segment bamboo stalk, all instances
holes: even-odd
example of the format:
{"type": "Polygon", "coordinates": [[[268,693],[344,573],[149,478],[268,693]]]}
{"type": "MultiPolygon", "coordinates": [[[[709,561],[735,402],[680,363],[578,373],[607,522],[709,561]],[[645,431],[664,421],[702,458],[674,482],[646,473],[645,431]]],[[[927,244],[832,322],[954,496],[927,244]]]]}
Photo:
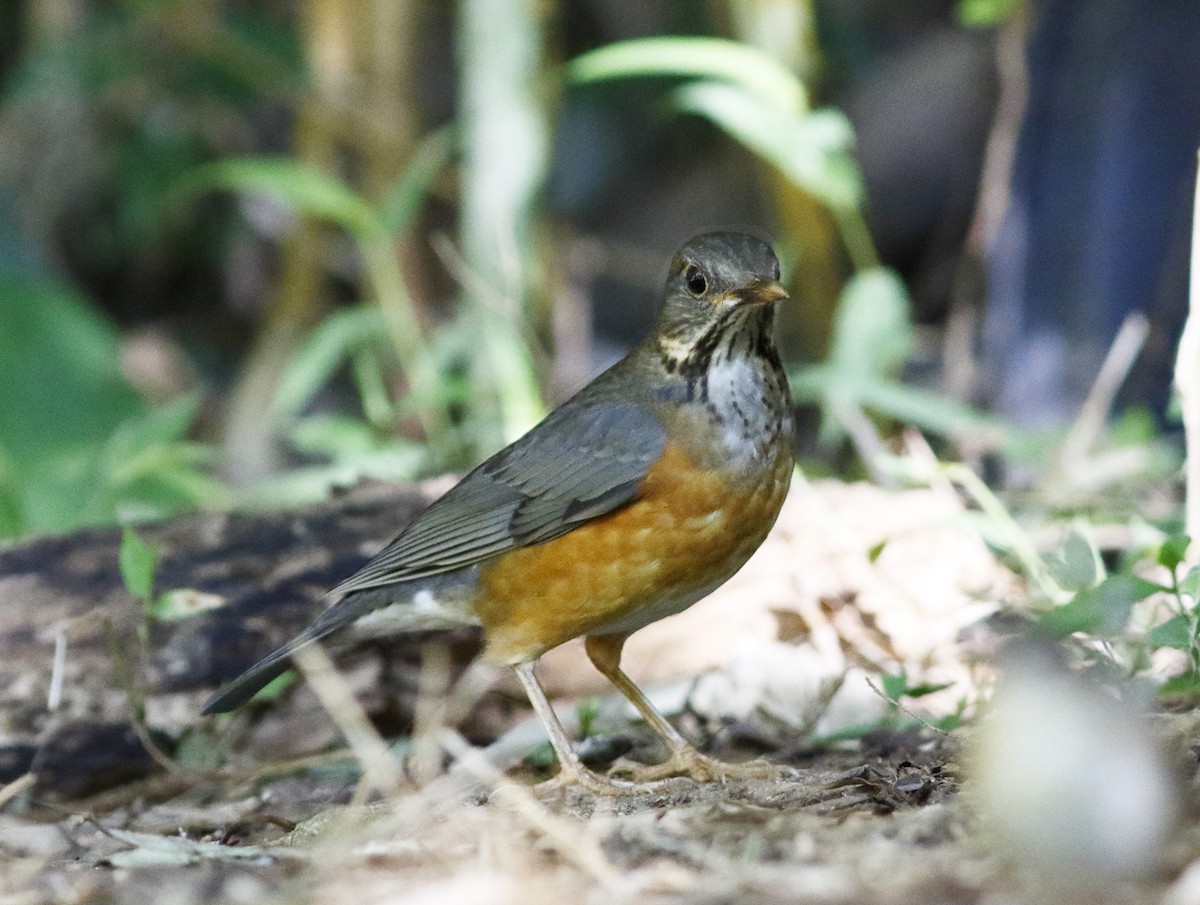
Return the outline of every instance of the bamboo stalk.
{"type": "Polygon", "coordinates": [[[547,7],[538,0],[460,0],[458,33],[463,157],[460,231],[463,262],[473,284],[489,287],[485,293],[463,292],[463,302],[482,353],[473,381],[473,414],[481,448],[493,448],[514,439],[530,427],[543,413],[527,341],[532,299],[542,284],[537,250],[535,203],[545,177],[549,153],[549,138],[542,93],[543,22],[547,7]]]}

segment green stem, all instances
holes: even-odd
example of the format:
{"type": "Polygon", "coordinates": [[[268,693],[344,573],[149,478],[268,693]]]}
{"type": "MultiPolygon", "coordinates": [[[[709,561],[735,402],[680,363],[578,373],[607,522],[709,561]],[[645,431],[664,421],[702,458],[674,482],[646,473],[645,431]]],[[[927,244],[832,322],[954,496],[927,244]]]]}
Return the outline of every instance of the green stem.
{"type": "Polygon", "coordinates": [[[835,206],[831,208],[842,239],[855,270],[859,272],[880,267],[880,259],[868,226],[860,208],[856,206],[835,206]]]}
{"type": "Polygon", "coordinates": [[[1028,536],[987,485],[968,467],[960,463],[950,463],[942,466],[943,472],[948,479],[962,488],[997,526],[1001,528],[1010,548],[1029,577],[1049,599],[1058,602],[1064,598],[1064,591],[1052,577],[1028,536]]]}
{"type": "Polygon", "coordinates": [[[372,286],[398,359],[401,372],[411,392],[420,402],[415,408],[415,414],[436,462],[443,463],[448,455],[449,414],[437,401],[440,396],[424,385],[423,373],[428,373],[418,364],[429,359],[431,352],[414,315],[411,300],[397,261],[391,236],[380,234],[362,242],[362,252],[372,286]]]}

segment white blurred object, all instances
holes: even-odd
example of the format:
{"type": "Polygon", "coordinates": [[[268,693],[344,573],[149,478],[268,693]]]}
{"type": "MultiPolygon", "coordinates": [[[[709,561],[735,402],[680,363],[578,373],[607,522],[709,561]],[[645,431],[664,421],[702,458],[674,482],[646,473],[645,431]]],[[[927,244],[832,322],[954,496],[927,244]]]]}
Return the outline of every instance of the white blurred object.
{"type": "Polygon", "coordinates": [[[1064,670],[1047,651],[1026,649],[1011,658],[1001,676],[990,710],[973,740],[972,777],[987,831],[1022,866],[1047,883],[1141,877],[1158,867],[1164,845],[1178,817],[1178,795],[1157,738],[1143,710],[1064,670]]]}
{"type": "Polygon", "coordinates": [[[887,703],[871,690],[864,670],[848,666],[840,651],[821,650],[813,646],[747,638],[740,642],[726,667],[706,673],[697,680],[687,702],[691,710],[714,726],[728,719],[756,727],[765,736],[776,734],[786,737],[798,734],[824,736],[877,722],[887,714],[887,703]]]}

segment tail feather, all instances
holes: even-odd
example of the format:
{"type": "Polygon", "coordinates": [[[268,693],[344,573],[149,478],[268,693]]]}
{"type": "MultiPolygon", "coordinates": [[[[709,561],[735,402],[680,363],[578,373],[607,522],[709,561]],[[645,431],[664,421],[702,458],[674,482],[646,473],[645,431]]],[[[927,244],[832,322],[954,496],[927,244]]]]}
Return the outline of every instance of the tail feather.
{"type": "Polygon", "coordinates": [[[345,630],[348,637],[395,637],[413,632],[450,629],[479,622],[467,604],[468,596],[462,590],[473,582],[473,572],[449,574],[425,581],[420,588],[395,585],[352,592],[326,609],[316,621],[292,640],[268,655],[214,694],[200,710],[203,715],[230,711],[244,704],[265,685],[292,667],[291,655],[299,648],[345,630]],[[444,594],[446,601],[437,600],[436,593],[444,594]],[[411,603],[415,592],[417,604],[411,603]]]}
{"type": "Polygon", "coordinates": [[[299,648],[323,639],[352,622],[359,613],[353,598],[345,598],[327,609],[315,622],[290,641],[262,659],[215,693],[202,707],[201,715],[228,712],[238,708],[252,698],[260,689],[292,667],[291,655],[299,648]]]}
{"type": "Polygon", "coordinates": [[[293,649],[290,645],[273,653],[259,662],[209,698],[200,711],[202,715],[229,712],[243,705],[268,683],[291,668],[290,655],[293,649]]]}

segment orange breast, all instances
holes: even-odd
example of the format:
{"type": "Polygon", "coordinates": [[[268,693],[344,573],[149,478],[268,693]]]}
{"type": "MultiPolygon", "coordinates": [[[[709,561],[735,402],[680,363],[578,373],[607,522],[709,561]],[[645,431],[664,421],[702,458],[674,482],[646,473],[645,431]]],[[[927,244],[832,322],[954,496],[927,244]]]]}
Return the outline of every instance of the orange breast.
{"type": "Polygon", "coordinates": [[[525,662],[574,637],[614,629],[629,631],[683,608],[737,571],[764,539],[779,512],[790,480],[791,457],[784,455],[764,480],[750,487],[730,486],[711,472],[698,469],[679,447],[669,443],[660,461],[649,471],[638,500],[608,515],[588,522],[556,540],[506,553],[482,568],[474,607],[484,625],[489,659],[506,664],[525,662]]]}

